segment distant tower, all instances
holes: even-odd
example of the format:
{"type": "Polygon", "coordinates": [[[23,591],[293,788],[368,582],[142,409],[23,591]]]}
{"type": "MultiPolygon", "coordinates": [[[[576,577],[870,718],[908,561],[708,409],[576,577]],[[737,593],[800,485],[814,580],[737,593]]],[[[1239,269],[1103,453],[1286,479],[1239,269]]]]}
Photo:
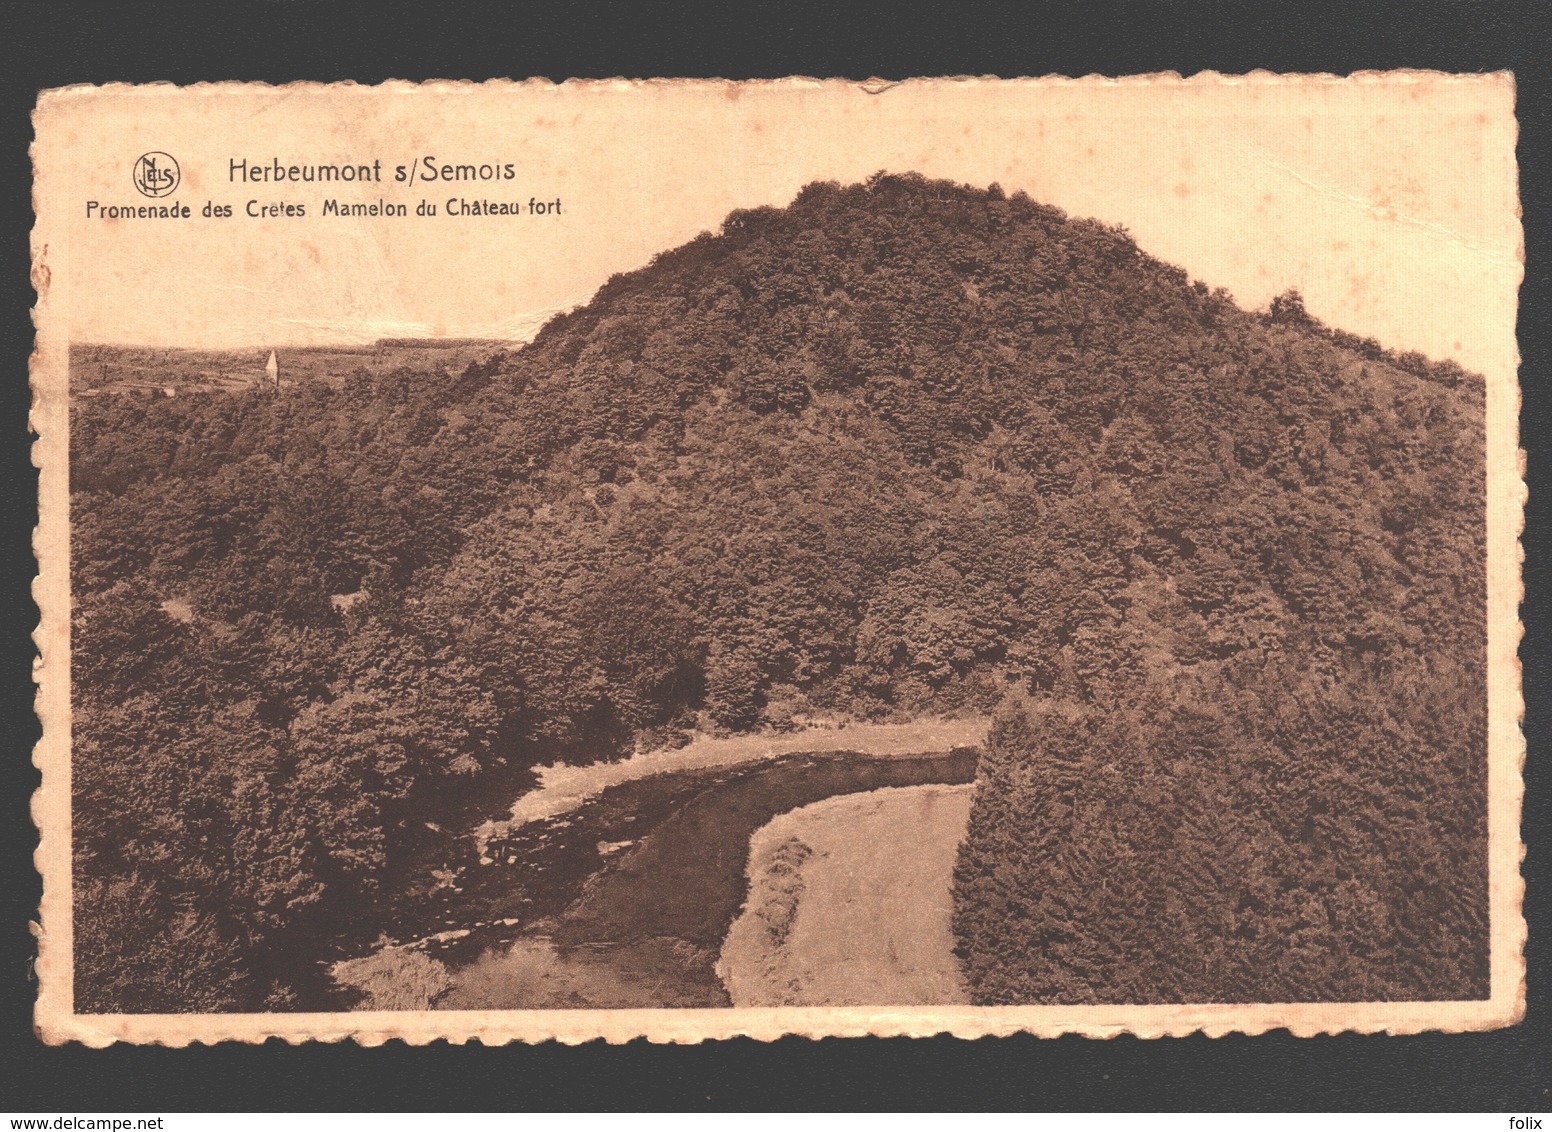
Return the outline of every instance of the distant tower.
{"type": "Polygon", "coordinates": [[[266,368],[268,382],[278,393],[280,386],[278,372],[278,364],[275,352],[272,350],[267,361],[266,368]]]}

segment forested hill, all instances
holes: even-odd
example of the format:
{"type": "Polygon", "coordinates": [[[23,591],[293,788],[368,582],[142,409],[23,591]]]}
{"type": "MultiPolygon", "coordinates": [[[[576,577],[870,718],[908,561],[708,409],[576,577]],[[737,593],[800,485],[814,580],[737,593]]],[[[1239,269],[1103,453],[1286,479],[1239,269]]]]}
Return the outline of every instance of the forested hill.
{"type": "Polygon", "coordinates": [[[789,208],[753,210],[603,287],[588,306],[550,322],[529,346],[456,373],[402,371],[269,393],[97,397],[72,408],[78,1010],[294,1004],[293,957],[392,887],[423,824],[506,768],[666,742],[686,728],[780,726],[801,713],[870,717],[1001,707],[958,874],[956,926],[978,1001],[1473,997],[1487,992],[1482,387],[1479,377],[1318,326],[1292,293],[1256,314],[1141,252],[1123,232],[991,189],[881,175],[860,186],[809,185],[789,208]]]}

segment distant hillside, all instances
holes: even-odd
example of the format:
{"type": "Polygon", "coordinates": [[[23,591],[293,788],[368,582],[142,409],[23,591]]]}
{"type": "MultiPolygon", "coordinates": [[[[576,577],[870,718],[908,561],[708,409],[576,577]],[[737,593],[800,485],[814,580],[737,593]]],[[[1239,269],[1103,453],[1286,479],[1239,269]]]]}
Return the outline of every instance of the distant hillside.
{"type": "Polygon", "coordinates": [[[991,189],[880,175],[862,186],[809,185],[789,208],[734,212],[721,228],[605,284],[589,305],[550,321],[531,344],[442,375],[441,362],[376,372],[342,358],[336,377],[285,392],[90,399],[72,417],[78,1006],[294,1004],[298,955],[398,888],[425,821],[512,768],[663,742],[693,724],[744,731],[810,712],[878,719],[1000,706],[956,877],[956,925],[971,990],[979,1002],[1464,998],[1487,994],[1482,380],[1318,326],[1293,294],[1257,314],[1141,252],[1123,232],[991,189]],[[169,927],[122,957],[147,921],[169,927]]]}
{"type": "MultiPolygon", "coordinates": [[[[73,396],[136,393],[236,392],[264,385],[270,348],[214,350],[125,346],[77,343],[70,348],[70,386],[73,396]]],[[[364,346],[281,346],[275,347],[282,385],[315,381],[341,382],[358,368],[376,377],[402,367],[420,370],[447,368],[456,372],[518,344],[484,339],[404,339],[382,339],[364,346]]]]}

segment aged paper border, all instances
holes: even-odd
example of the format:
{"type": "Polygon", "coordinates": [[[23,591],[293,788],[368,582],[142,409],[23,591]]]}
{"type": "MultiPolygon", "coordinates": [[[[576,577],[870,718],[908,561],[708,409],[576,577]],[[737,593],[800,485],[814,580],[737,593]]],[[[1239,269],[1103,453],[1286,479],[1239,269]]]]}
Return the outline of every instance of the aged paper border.
{"type": "MultiPolygon", "coordinates": [[[[1091,1037],[1256,1034],[1282,1028],[1299,1037],[1344,1032],[1405,1034],[1491,1030],[1522,1020],[1526,1003],[1521,836],[1524,758],[1522,673],[1520,659],[1525,455],[1519,444],[1520,391],[1516,380],[1487,380],[1486,396],[1489,826],[1491,996],[1482,1001],[1064,1006],[372,1012],[305,1014],[78,1015],[73,1012],[70,838],[70,725],[68,399],[69,297],[52,290],[49,263],[50,203],[37,194],[31,253],[36,339],[30,365],[34,465],[39,468],[39,522],[32,539],[39,570],[32,591],[41,614],[35,634],[36,711],[44,731],[32,757],[43,778],[30,806],[40,839],[33,859],[45,885],[37,924],[39,993],[34,1014],[34,1030],[45,1043],[102,1047],[118,1042],[184,1047],[192,1043],[353,1040],[368,1047],[397,1039],[416,1046],[439,1040],[493,1044],[546,1041],[691,1043],[739,1036],[769,1041],[784,1036],[982,1036],[1079,1034],[1091,1037]]],[[[1027,84],[1122,83],[1282,85],[1405,81],[1409,78],[1514,86],[1509,73],[1442,76],[1438,72],[1398,71],[1333,75],[1147,75],[1122,78],[912,79],[909,84],[952,82],[1027,84]]],[[[44,92],[34,113],[35,128],[48,101],[84,89],[125,90],[123,85],[44,92]]],[[[353,84],[296,83],[285,89],[361,90],[353,84]]],[[[399,90],[466,84],[389,82],[376,89],[399,90]]],[[[872,92],[901,84],[830,80],[824,85],[859,86],[872,92]]],[[[566,85],[650,85],[622,80],[570,80],[566,85]]],[[[481,84],[495,87],[554,86],[546,80],[481,84]]],[[[721,87],[716,80],[650,80],[721,87]]],[[[213,83],[181,88],[194,98],[213,83]]],[[[1523,282],[1523,234],[1516,253],[1523,282]]],[[[816,79],[761,80],[813,84],[816,79]]]]}

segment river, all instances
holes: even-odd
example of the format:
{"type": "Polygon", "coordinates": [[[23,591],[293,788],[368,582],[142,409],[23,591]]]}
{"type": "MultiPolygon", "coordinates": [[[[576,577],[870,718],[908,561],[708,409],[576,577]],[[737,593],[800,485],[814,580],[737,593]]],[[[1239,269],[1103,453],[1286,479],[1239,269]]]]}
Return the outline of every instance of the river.
{"type": "Polygon", "coordinates": [[[470,859],[448,869],[448,884],[389,934],[390,949],[433,959],[440,965],[434,1007],[463,1009],[731,1005],[716,966],[727,931],[746,901],[750,837],[778,815],[835,796],[892,787],[972,782],[978,757],[975,748],[960,747],[946,753],[877,756],[854,751],[795,753],[748,765],[657,774],[605,788],[566,812],[527,822],[483,842],[484,865],[474,859],[481,851],[470,838],[470,859]]]}

